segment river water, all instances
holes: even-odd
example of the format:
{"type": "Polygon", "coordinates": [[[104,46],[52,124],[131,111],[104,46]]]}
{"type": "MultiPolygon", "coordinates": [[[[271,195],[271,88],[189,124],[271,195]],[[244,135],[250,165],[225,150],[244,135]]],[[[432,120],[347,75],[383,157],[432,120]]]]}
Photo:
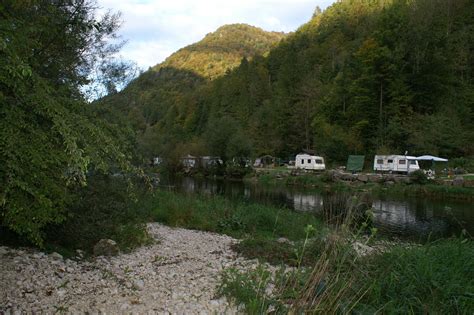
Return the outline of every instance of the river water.
{"type": "MultiPolygon", "coordinates": [[[[372,208],[373,216],[373,225],[384,235],[410,239],[422,239],[454,236],[459,236],[464,228],[469,234],[474,235],[474,207],[471,201],[459,201],[450,199],[442,200],[434,200],[427,197],[404,197],[386,195],[373,195],[363,199],[368,208],[372,208]]],[[[311,190],[302,188],[264,185],[239,181],[230,181],[207,179],[197,179],[188,177],[161,180],[162,187],[185,193],[211,195],[220,195],[230,199],[241,199],[254,202],[281,207],[286,207],[295,211],[311,212],[316,215],[320,215],[325,203],[329,200],[328,195],[349,194],[345,192],[330,192],[311,190]]]]}

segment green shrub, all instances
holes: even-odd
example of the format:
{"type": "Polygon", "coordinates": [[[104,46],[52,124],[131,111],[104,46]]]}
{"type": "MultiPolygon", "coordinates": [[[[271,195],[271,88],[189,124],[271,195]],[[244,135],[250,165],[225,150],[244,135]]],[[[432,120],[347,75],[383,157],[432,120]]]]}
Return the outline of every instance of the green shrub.
{"type": "Polygon", "coordinates": [[[145,224],[149,216],[139,209],[131,196],[131,187],[125,178],[97,175],[90,178],[87,186],[77,191],[77,196],[68,211],[69,215],[63,223],[53,226],[49,226],[46,232],[47,242],[52,246],[59,246],[69,249],[82,249],[90,252],[95,244],[102,238],[114,239],[122,250],[128,250],[142,244],[148,240],[145,224]]]}
{"type": "Polygon", "coordinates": [[[234,268],[226,269],[223,273],[221,283],[217,290],[219,295],[227,296],[232,301],[236,304],[243,304],[247,314],[265,314],[267,309],[271,303],[268,294],[266,293],[266,289],[271,279],[271,273],[260,265],[256,269],[245,272],[241,272],[234,268]]]}
{"type": "Polygon", "coordinates": [[[413,172],[409,174],[409,176],[412,182],[413,183],[422,185],[428,183],[428,179],[425,173],[421,170],[417,170],[413,172]]]}

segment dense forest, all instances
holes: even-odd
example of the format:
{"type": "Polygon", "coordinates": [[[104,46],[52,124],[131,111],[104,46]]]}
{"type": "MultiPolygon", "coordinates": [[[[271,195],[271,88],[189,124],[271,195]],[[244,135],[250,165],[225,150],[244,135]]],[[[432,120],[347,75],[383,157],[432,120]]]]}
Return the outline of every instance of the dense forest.
{"type": "Polygon", "coordinates": [[[236,156],[256,156],[267,154],[289,159],[303,149],[311,149],[333,161],[344,161],[348,154],[403,153],[440,155],[446,157],[468,156],[474,154],[474,81],[474,3],[470,1],[418,0],[414,1],[398,0],[373,1],[341,0],[322,12],[317,9],[310,21],[288,36],[262,31],[245,25],[232,25],[223,27],[200,42],[180,50],[165,61],[144,73],[121,92],[99,102],[120,110],[137,133],[137,149],[145,159],[160,155],[171,160],[186,154],[214,154],[226,160],[236,156]],[[240,66],[234,68],[236,57],[240,56],[240,66]],[[270,45],[282,39],[277,45],[270,45]]]}

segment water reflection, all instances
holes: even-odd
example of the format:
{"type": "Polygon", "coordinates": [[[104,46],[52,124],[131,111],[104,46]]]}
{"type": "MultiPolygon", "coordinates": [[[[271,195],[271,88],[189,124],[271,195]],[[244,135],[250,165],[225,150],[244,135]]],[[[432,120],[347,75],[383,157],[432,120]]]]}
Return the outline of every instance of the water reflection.
{"type": "Polygon", "coordinates": [[[312,194],[310,195],[298,193],[293,193],[287,192],[287,198],[293,203],[291,208],[297,211],[308,211],[319,212],[323,207],[323,197],[318,194],[312,194]]]}
{"type": "MultiPolygon", "coordinates": [[[[462,229],[466,229],[470,234],[474,234],[474,212],[471,204],[466,202],[444,201],[424,199],[408,198],[401,199],[372,196],[366,204],[373,209],[374,219],[374,226],[378,228],[382,234],[395,235],[401,237],[411,237],[420,238],[459,235],[462,229]]],[[[296,211],[314,212],[317,216],[322,214],[325,204],[331,200],[326,193],[322,192],[309,191],[292,187],[269,187],[256,184],[246,184],[239,182],[186,178],[172,179],[169,184],[174,185],[176,190],[188,193],[195,193],[209,195],[221,195],[234,199],[242,199],[255,201],[261,203],[287,207],[296,211]]]]}

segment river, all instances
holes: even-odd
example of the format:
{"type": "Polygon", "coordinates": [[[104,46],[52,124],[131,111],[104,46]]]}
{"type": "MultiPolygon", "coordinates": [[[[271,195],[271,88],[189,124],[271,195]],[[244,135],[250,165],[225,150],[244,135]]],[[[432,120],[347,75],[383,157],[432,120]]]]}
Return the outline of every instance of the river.
{"type": "MultiPolygon", "coordinates": [[[[449,199],[443,200],[434,200],[427,197],[419,197],[393,196],[389,194],[379,195],[369,195],[368,199],[366,194],[364,201],[373,213],[373,224],[378,230],[380,234],[405,239],[420,239],[459,236],[464,228],[469,234],[474,235],[474,209],[472,201],[461,201],[449,199]]],[[[339,194],[349,194],[345,192],[329,192],[293,187],[264,185],[239,181],[231,181],[208,179],[199,179],[188,177],[168,179],[164,178],[161,183],[163,188],[183,193],[213,195],[220,195],[230,199],[241,199],[254,202],[288,208],[295,211],[312,212],[316,215],[320,215],[325,203],[329,200],[329,194],[333,198],[339,194]]]]}

